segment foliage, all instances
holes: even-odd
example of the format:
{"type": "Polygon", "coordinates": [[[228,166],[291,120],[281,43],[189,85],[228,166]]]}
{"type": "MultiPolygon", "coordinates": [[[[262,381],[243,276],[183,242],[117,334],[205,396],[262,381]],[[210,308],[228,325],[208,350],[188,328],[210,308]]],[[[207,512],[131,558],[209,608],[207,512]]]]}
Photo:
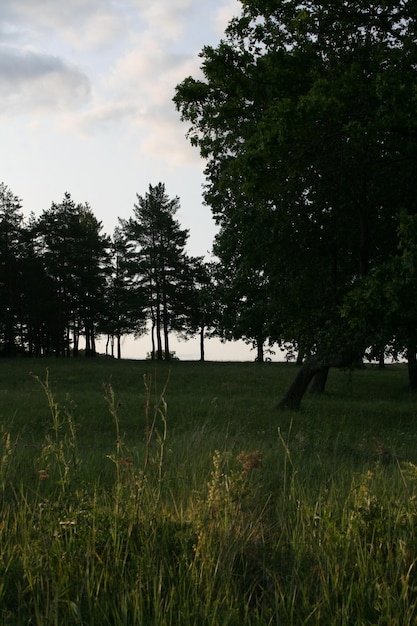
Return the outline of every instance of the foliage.
{"type": "MultiPolygon", "coordinates": [[[[168,358],[166,360],[164,352],[163,353],[163,360],[174,361],[178,361],[180,360],[175,351],[171,351],[168,358]]],[[[148,352],[146,355],[146,360],[151,361],[149,360],[154,360],[155,357],[156,356],[151,353],[153,352],[148,352]]]]}
{"type": "Polygon", "coordinates": [[[108,239],[101,233],[102,227],[88,205],[76,205],[68,192],[60,205],[53,203],[50,209],[43,212],[37,224],[37,241],[47,277],[51,283],[53,291],[50,309],[54,311],[54,319],[48,320],[49,325],[53,326],[52,345],[43,346],[43,351],[53,351],[58,356],[70,354],[70,335],[72,335],[73,350],[77,354],[79,335],[83,333],[86,341],[86,355],[95,354],[95,339],[98,323],[104,312],[105,273],[108,257],[108,239]]]}
{"type": "Polygon", "coordinates": [[[175,332],[187,337],[198,332],[204,333],[211,322],[207,272],[202,259],[189,257],[184,251],[189,231],[181,229],[175,215],[179,207],[179,198],[169,199],[162,183],[155,187],[150,186],[148,195],[139,197],[133,218],[120,222],[111,239],[102,232],[102,224],[97,220],[88,204],[76,204],[67,191],[61,203],[54,203],[37,218],[32,215],[25,221],[19,199],[1,182],[0,196],[0,356],[12,357],[18,354],[34,356],[64,356],[77,355],[96,356],[96,337],[107,334],[106,355],[121,357],[121,338],[127,334],[140,335],[145,332],[148,318],[152,324],[153,353],[169,355],[169,332],[175,332]],[[80,347],[80,337],[85,338],[85,348],[80,347]],[[154,344],[154,331],[157,335],[158,348],[154,344]]]}
{"type": "Polygon", "coordinates": [[[188,237],[188,231],[181,229],[175,215],[179,209],[179,198],[170,199],[167,195],[164,184],[160,183],[154,187],[150,185],[146,196],[137,196],[137,202],[134,206],[134,215],[128,220],[121,221],[122,230],[130,245],[135,256],[135,263],[132,267],[132,273],[145,295],[147,315],[152,325],[152,333],[153,351],[159,360],[169,357],[169,331],[180,329],[184,305],[184,297],[187,292],[187,273],[188,261],[185,251],[185,247],[188,237]]]}
{"type": "Polygon", "coordinates": [[[3,182],[0,186],[0,310],[0,343],[4,352],[7,356],[14,356],[16,352],[17,321],[21,312],[20,294],[23,286],[21,278],[25,255],[23,231],[24,225],[21,202],[3,182]]]}
{"type": "MultiPolygon", "coordinates": [[[[416,362],[417,344],[417,331],[415,321],[417,312],[416,291],[417,241],[417,216],[402,212],[399,217],[398,228],[398,248],[394,254],[381,263],[372,268],[367,276],[357,281],[345,300],[343,312],[353,329],[363,334],[374,338],[374,343],[369,349],[370,359],[382,350],[397,358],[401,356],[408,358],[409,371],[416,362]]],[[[411,388],[415,389],[416,382],[411,373],[410,380],[411,388]]]]}
{"type": "Polygon", "coordinates": [[[202,257],[189,258],[184,278],[184,282],[181,323],[179,335],[184,338],[198,334],[200,338],[200,360],[205,361],[204,344],[205,338],[219,335],[219,318],[218,314],[221,303],[219,302],[215,276],[214,264],[210,262],[205,262],[202,257]]]}
{"type": "MultiPolygon", "coordinates": [[[[121,339],[123,335],[132,334],[139,336],[145,332],[145,314],[144,310],[146,302],[144,290],[135,282],[135,254],[121,228],[117,227],[114,232],[111,247],[110,271],[107,278],[106,299],[106,308],[104,318],[100,326],[100,331],[106,333],[111,347],[110,355],[114,357],[114,344],[116,339],[117,349],[117,358],[121,359],[121,339]]],[[[108,345],[105,353],[108,354],[108,345]]]]}
{"type": "Polygon", "coordinates": [[[234,286],[245,305],[252,273],[260,290],[266,282],[273,305],[260,310],[269,338],[302,346],[304,351],[327,354],[357,343],[360,349],[379,339],[375,336],[358,337],[340,315],[340,309],[354,282],[396,252],[396,222],[400,212],[415,213],[416,147],[416,15],[414,3],[314,2],[263,2],[244,0],[241,15],[231,21],[223,39],[216,48],[207,46],[201,51],[203,79],[187,78],[176,89],[175,104],[189,126],[188,137],[207,161],[205,197],[219,225],[216,251],[225,266],[230,259],[234,286]]]}

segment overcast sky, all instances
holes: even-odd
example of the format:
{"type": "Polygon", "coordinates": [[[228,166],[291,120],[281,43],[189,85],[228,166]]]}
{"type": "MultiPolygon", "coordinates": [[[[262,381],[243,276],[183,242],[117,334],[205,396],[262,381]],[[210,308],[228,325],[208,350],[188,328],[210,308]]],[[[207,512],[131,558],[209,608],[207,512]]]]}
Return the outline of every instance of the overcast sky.
{"type": "MultiPolygon", "coordinates": [[[[0,179],[22,200],[24,213],[28,216],[31,211],[38,215],[53,202],[60,202],[67,190],[76,203],[88,202],[97,218],[102,221],[106,233],[111,234],[119,217],[125,218],[131,215],[137,192],[144,196],[150,184],[163,182],[170,197],[179,196],[182,209],[178,215],[182,227],[190,229],[189,253],[202,256],[210,251],[215,230],[209,209],[202,204],[203,164],[196,149],[192,148],[185,137],[187,126],[181,122],[172,100],[176,85],[189,75],[198,76],[201,59],[197,56],[204,45],[218,43],[229,20],[240,12],[240,2],[232,0],[0,0],[0,179]]],[[[248,350],[236,353],[237,346],[229,345],[220,358],[254,358],[248,350]]],[[[182,358],[197,356],[195,348],[182,342],[182,358]]],[[[135,346],[125,355],[143,358],[135,346]]],[[[209,351],[208,359],[220,356],[209,351]]]]}

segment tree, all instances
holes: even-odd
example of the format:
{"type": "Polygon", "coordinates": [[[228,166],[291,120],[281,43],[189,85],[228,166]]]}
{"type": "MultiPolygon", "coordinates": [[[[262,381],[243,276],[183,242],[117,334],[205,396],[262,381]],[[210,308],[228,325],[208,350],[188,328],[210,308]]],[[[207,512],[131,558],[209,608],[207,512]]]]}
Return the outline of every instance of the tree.
{"type": "MultiPolygon", "coordinates": [[[[264,359],[265,345],[268,340],[272,343],[271,335],[272,331],[272,317],[268,278],[262,268],[250,267],[243,261],[236,246],[227,256],[224,248],[221,253],[221,261],[216,266],[216,298],[218,302],[218,330],[223,339],[228,340],[242,339],[256,349],[256,361],[262,363],[264,359]]],[[[214,251],[218,250],[219,238],[217,239],[214,251]]]]}
{"type": "Polygon", "coordinates": [[[169,332],[177,328],[182,306],[181,301],[182,287],[187,260],[185,250],[188,234],[187,229],[181,229],[175,215],[179,208],[179,201],[177,197],[170,199],[166,193],[164,184],[160,183],[154,187],[150,185],[145,197],[137,195],[137,202],[134,206],[133,216],[128,220],[121,220],[121,227],[127,239],[134,247],[137,262],[134,270],[138,283],[144,294],[146,309],[152,325],[152,357],[169,360],[170,355],[169,342],[169,332]]]}
{"type": "Polygon", "coordinates": [[[55,307],[49,305],[55,301],[55,290],[53,281],[50,276],[46,273],[44,263],[39,248],[37,238],[37,219],[31,215],[22,234],[24,251],[21,261],[21,285],[20,296],[21,300],[20,317],[20,325],[24,332],[21,341],[22,347],[29,356],[42,356],[48,354],[51,350],[50,330],[54,323],[55,307]]]}
{"type": "Polygon", "coordinates": [[[86,356],[95,356],[96,352],[95,341],[99,323],[104,316],[106,275],[108,266],[108,237],[102,234],[102,225],[95,217],[88,204],[75,204],[68,191],[60,204],[53,203],[50,209],[43,212],[39,219],[37,228],[39,250],[42,257],[46,274],[52,283],[54,288],[48,307],[49,312],[48,323],[51,344],[49,350],[58,356],[69,356],[72,348],[75,357],[79,349],[79,337],[84,334],[86,356]]]}
{"type": "Polygon", "coordinates": [[[145,314],[144,310],[145,302],[143,288],[135,282],[136,270],[134,247],[126,240],[125,235],[120,227],[115,227],[111,247],[111,258],[110,263],[111,267],[108,277],[106,291],[106,303],[104,319],[99,329],[108,335],[106,354],[108,353],[108,343],[111,347],[111,356],[114,356],[114,343],[116,339],[117,358],[121,359],[121,339],[123,335],[132,334],[139,337],[144,331],[145,314]]]}
{"type": "Polygon", "coordinates": [[[24,242],[23,238],[24,224],[21,201],[4,183],[0,183],[0,341],[3,354],[8,357],[15,356],[17,347],[16,342],[17,329],[20,313],[20,302],[22,271],[22,260],[24,252],[24,242]]]}
{"type": "Polygon", "coordinates": [[[182,314],[177,321],[176,330],[180,336],[188,337],[198,335],[200,348],[200,361],[205,362],[205,339],[216,334],[216,328],[218,313],[218,302],[215,297],[214,264],[206,262],[201,257],[188,258],[181,287],[182,314]]]}
{"type": "Polygon", "coordinates": [[[327,366],[342,366],[354,360],[373,338],[356,333],[340,313],[343,303],[353,285],[386,259],[397,246],[395,222],[400,211],[415,212],[416,151],[417,123],[415,118],[417,45],[415,4],[410,1],[377,3],[358,1],[309,2],[244,0],[242,15],[230,22],[225,39],[215,48],[203,48],[203,80],[186,79],[178,86],[175,101],[183,119],[190,123],[189,137],[207,161],[205,197],[222,229],[229,231],[233,224],[243,224],[242,237],[246,265],[257,267],[258,246],[251,252],[249,244],[251,231],[264,246],[265,272],[283,340],[303,345],[306,352],[313,354],[284,398],[281,404],[296,409],[312,377],[327,366]]]}
{"type": "Polygon", "coordinates": [[[417,262],[417,215],[411,215],[404,212],[398,218],[398,247],[397,251],[370,271],[368,275],[356,283],[346,299],[343,312],[354,331],[374,338],[375,343],[369,347],[368,354],[379,357],[386,349],[391,356],[397,358],[401,356],[407,358],[410,390],[417,391],[417,286],[416,282],[417,262]]]}

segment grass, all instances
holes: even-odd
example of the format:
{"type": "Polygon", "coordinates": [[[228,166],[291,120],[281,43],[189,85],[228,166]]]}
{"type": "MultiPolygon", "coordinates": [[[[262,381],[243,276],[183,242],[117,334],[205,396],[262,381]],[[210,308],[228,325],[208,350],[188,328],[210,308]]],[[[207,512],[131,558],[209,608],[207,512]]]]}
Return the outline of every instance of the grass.
{"type": "Polygon", "coordinates": [[[409,625],[417,623],[417,431],[416,401],[408,392],[404,366],[331,373],[324,397],[307,396],[299,413],[278,412],[274,407],[295,373],[295,366],[271,363],[174,363],[170,365],[102,359],[96,360],[21,360],[0,362],[0,624],[9,625],[208,625],[409,625]]]}

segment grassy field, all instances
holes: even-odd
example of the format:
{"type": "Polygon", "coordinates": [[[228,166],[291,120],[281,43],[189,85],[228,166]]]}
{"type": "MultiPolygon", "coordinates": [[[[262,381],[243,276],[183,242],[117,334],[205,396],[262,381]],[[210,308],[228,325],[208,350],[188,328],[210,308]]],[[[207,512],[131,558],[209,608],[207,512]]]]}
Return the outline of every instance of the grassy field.
{"type": "Polygon", "coordinates": [[[0,362],[0,624],[61,625],[258,625],[417,625],[417,401],[409,393],[404,366],[331,373],[324,397],[307,396],[299,413],[279,412],[275,406],[297,370],[294,365],[271,363],[171,363],[102,360],[21,360],[0,362]]]}

